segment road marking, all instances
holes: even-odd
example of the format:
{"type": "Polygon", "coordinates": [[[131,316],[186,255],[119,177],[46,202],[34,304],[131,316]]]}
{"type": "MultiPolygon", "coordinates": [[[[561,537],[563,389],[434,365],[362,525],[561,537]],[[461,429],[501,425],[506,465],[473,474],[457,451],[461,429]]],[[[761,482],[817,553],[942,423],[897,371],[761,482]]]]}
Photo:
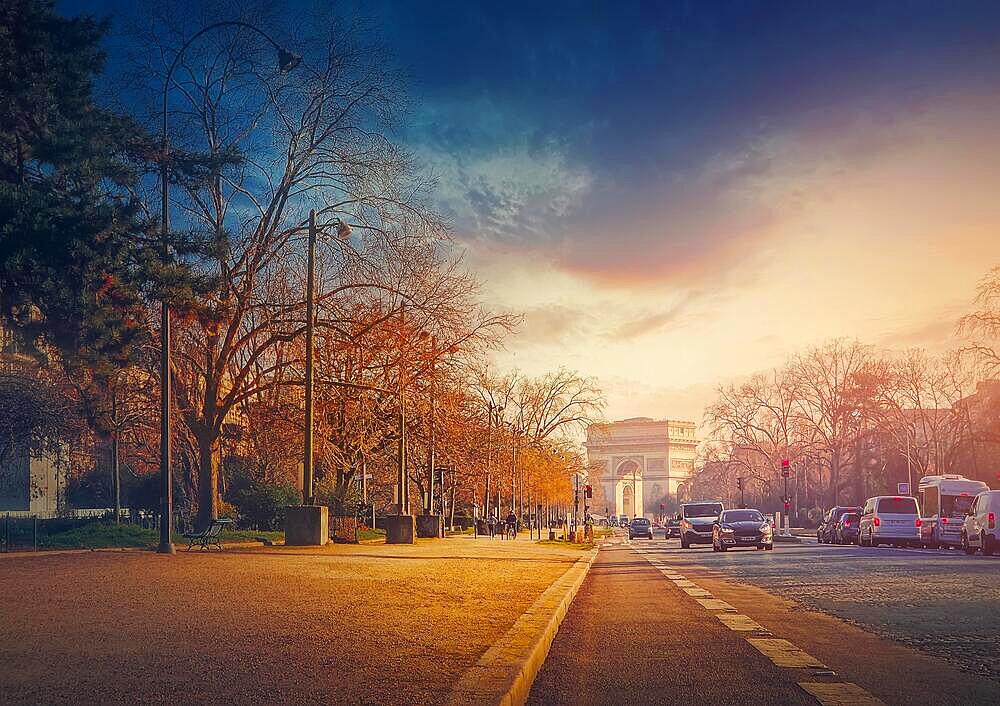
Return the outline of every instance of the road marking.
{"type": "Polygon", "coordinates": [[[730,611],[735,612],[737,609],[730,604],[723,600],[720,599],[714,598],[701,598],[696,601],[706,609],[712,611],[730,611]]]}
{"type": "Polygon", "coordinates": [[[682,587],[682,590],[689,595],[693,597],[700,598],[704,599],[713,598],[712,594],[704,589],[696,586],[692,587],[682,587]]]}
{"type": "Polygon", "coordinates": [[[695,583],[687,579],[672,579],[673,583],[680,587],[695,587],[696,585],[695,583]]]}
{"type": "Polygon", "coordinates": [[[716,617],[731,630],[736,631],[752,631],[763,630],[764,628],[754,621],[748,616],[738,613],[716,612],[716,617]]]}
{"type": "Polygon", "coordinates": [[[884,702],[880,700],[856,684],[848,682],[827,683],[823,682],[806,682],[798,685],[812,695],[824,706],[884,706],[884,702]]]}
{"type": "Polygon", "coordinates": [[[773,662],[776,666],[796,668],[826,668],[826,666],[817,659],[806,653],[787,640],[778,638],[747,638],[748,642],[773,662]]]}

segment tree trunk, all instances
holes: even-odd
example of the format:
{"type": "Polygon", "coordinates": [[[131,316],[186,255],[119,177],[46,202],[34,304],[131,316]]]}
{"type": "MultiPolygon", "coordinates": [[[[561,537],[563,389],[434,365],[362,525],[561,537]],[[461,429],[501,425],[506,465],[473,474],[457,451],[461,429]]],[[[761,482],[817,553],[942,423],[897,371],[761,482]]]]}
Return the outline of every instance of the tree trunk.
{"type": "Polygon", "coordinates": [[[218,515],[219,447],[219,437],[209,429],[197,435],[198,449],[198,506],[197,521],[198,529],[203,529],[216,519],[218,515]]]}

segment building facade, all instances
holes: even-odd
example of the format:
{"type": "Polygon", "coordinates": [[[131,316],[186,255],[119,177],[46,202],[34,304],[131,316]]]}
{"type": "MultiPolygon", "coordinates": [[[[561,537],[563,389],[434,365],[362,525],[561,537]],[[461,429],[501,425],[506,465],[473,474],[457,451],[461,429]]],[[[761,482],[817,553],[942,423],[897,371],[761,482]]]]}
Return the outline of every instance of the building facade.
{"type": "Polygon", "coordinates": [[[674,510],[679,500],[683,500],[693,474],[697,442],[694,422],[639,417],[605,424],[594,424],[588,427],[586,447],[594,496],[591,506],[592,513],[652,517],[674,510]]]}

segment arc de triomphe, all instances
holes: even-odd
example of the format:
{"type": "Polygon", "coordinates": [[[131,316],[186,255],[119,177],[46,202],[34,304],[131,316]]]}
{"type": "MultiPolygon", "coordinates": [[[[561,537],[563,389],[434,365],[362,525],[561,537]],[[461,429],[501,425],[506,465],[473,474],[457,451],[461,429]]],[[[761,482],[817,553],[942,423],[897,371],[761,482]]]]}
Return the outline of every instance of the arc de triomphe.
{"type": "Polygon", "coordinates": [[[603,514],[606,507],[616,515],[655,517],[662,504],[668,513],[676,508],[680,491],[682,501],[693,472],[696,446],[694,422],[639,417],[605,424],[594,424],[588,427],[586,446],[594,495],[591,505],[591,513],[603,514]]]}

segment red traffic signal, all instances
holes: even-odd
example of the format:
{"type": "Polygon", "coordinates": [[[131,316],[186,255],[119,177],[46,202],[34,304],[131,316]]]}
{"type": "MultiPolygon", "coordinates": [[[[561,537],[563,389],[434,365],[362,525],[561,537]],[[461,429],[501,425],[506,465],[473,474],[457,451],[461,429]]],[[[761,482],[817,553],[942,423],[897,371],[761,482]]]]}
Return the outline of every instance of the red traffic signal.
{"type": "Polygon", "coordinates": [[[585,497],[588,498],[592,498],[593,496],[593,492],[592,485],[589,484],[585,486],[585,497]]]}
{"type": "Polygon", "coordinates": [[[790,461],[786,458],[781,459],[782,476],[786,478],[790,476],[790,461]]]}
{"type": "Polygon", "coordinates": [[[787,500],[785,500],[784,503],[784,508],[786,512],[789,510],[790,506],[790,502],[787,500]]]}

